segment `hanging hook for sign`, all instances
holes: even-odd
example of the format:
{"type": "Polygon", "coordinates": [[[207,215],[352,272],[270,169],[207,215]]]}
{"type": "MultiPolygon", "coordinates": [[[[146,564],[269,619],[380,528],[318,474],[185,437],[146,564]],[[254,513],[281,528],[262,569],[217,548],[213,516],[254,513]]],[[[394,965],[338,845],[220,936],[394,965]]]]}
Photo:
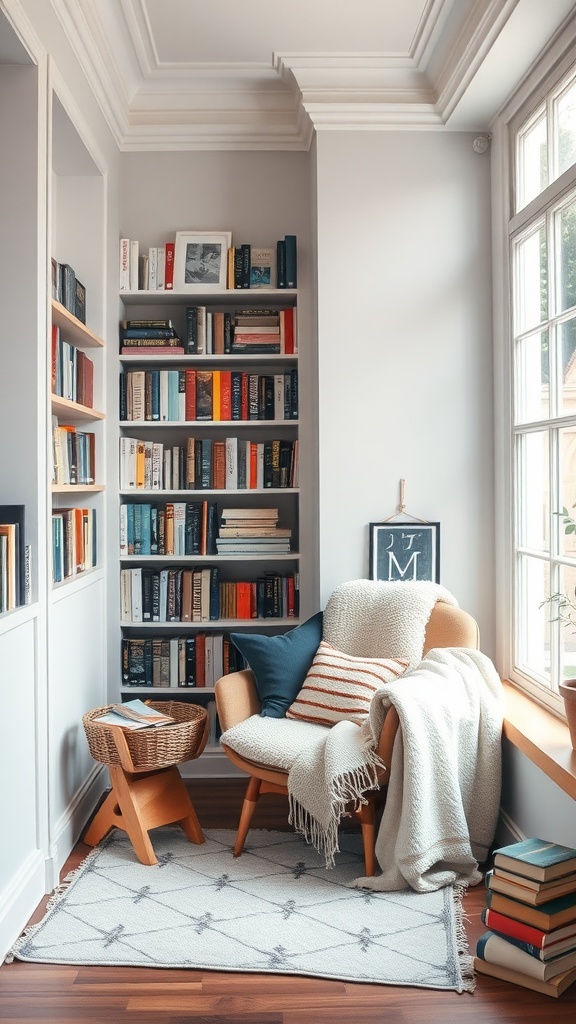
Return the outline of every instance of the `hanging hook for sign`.
{"type": "Polygon", "coordinates": [[[397,512],[383,520],[382,521],[383,523],[391,521],[401,516],[406,516],[413,521],[423,523],[430,523],[430,521],[422,517],[413,515],[406,511],[405,496],[405,479],[400,479],[400,498],[397,512]]]}

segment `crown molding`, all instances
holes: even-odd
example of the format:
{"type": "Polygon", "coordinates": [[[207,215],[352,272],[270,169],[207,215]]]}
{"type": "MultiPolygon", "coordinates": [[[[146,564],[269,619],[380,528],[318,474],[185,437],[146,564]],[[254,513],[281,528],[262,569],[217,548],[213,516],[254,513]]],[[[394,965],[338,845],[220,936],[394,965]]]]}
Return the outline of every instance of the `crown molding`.
{"type": "MultiPolygon", "coordinates": [[[[315,129],[369,130],[442,128],[448,124],[514,10],[536,0],[486,0],[481,4],[468,0],[461,8],[446,0],[427,0],[407,53],[370,52],[366,53],[276,52],[270,64],[231,64],[164,62],[159,59],[143,0],[50,0],[120,150],[124,151],[216,149],[308,149],[315,129]]],[[[477,105],[470,129],[484,130],[488,122],[477,105]]]]}

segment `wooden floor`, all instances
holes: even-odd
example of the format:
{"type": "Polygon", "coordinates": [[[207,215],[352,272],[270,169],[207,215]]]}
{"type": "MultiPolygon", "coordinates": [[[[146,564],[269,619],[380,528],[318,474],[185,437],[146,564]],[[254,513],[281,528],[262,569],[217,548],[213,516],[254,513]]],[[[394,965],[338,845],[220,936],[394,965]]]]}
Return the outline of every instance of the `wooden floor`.
{"type": "MultiPolygon", "coordinates": [[[[576,1022],[576,984],[558,1000],[479,975],[475,994],[330,981],[296,977],[159,969],[87,967],[78,969],[55,965],[34,965],[15,961],[0,968],[0,1024],[100,1024],[121,1021],[131,1024],[261,1024],[385,1024],[491,1024],[576,1022]]],[[[191,795],[202,825],[207,828],[236,826],[244,787],[242,780],[220,780],[190,784],[191,795]]],[[[253,827],[286,828],[287,806],[283,797],[263,797],[253,827]]],[[[482,886],[469,890],[464,900],[470,949],[484,929],[480,917],[485,895],[482,886]]],[[[88,847],[78,843],[63,873],[75,867],[88,851],[88,847]]],[[[31,921],[41,919],[45,905],[41,904],[31,921]]]]}

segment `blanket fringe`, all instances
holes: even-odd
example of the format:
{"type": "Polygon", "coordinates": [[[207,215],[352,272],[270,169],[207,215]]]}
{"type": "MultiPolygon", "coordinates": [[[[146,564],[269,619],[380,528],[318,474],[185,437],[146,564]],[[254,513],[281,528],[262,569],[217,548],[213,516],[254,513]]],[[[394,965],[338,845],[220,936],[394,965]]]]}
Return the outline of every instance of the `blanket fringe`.
{"type": "Polygon", "coordinates": [[[320,823],[289,791],[289,823],[320,853],[324,855],[327,869],[335,866],[335,854],[339,852],[338,837],[338,829],[340,821],[347,813],[346,808],[349,803],[366,804],[366,791],[379,788],[377,769],[382,766],[376,753],[372,751],[368,763],[355,769],[342,773],[331,780],[329,795],[330,803],[328,824],[320,823]]]}
{"type": "Polygon", "coordinates": [[[50,895],[46,905],[43,917],[37,923],[26,926],[5,956],[3,962],[7,964],[13,963],[15,956],[21,948],[35,933],[45,921],[46,917],[57,905],[68,890],[71,884],[84,870],[91,860],[93,860],[100,851],[101,847],[96,847],[84,858],[78,866],[64,877],[50,895]]]}
{"type": "Polygon", "coordinates": [[[476,985],[476,978],[473,965],[474,958],[469,952],[468,940],[464,923],[467,919],[463,906],[463,897],[468,887],[468,882],[455,882],[452,887],[452,893],[455,916],[455,925],[458,956],[463,988],[459,991],[474,992],[476,985]]]}

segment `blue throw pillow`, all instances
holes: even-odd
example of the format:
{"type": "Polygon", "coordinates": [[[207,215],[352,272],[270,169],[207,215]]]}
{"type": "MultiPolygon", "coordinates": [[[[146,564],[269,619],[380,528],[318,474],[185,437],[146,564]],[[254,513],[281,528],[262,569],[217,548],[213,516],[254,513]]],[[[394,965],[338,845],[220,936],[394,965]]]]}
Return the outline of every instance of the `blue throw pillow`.
{"type": "Polygon", "coordinates": [[[302,687],[322,638],[323,612],[318,612],[304,623],[281,635],[272,636],[246,633],[230,633],[231,640],[246,660],[255,677],[256,686],[262,706],[261,717],[282,718],[302,687]]]}

